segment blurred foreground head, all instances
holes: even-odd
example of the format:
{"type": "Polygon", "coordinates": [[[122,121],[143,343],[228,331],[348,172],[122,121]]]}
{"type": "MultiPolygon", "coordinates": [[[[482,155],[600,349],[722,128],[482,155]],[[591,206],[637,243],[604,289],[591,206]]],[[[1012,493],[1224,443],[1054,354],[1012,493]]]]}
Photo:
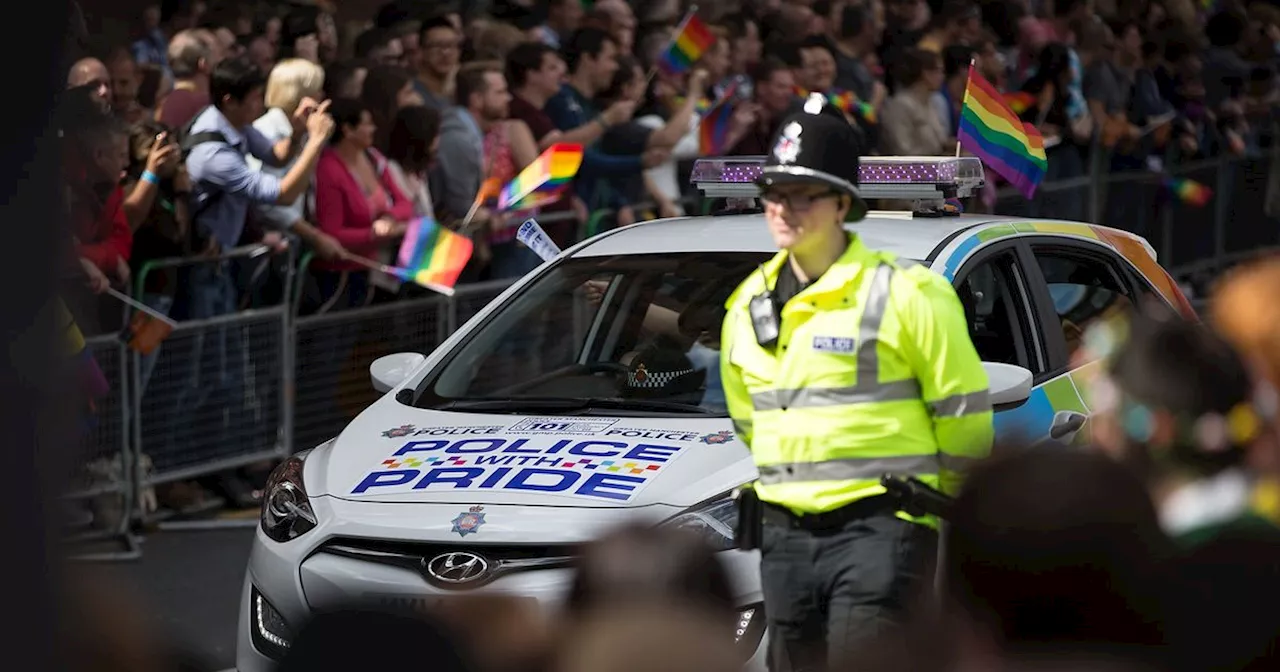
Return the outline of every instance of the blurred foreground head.
{"type": "Polygon", "coordinates": [[[647,605],[685,607],[704,612],[731,633],[736,613],[733,594],[726,571],[713,550],[699,535],[687,530],[636,524],[620,528],[586,545],[583,549],[567,602],[570,616],[581,618],[604,609],[626,610],[632,607],[647,605]]]}
{"type": "Polygon", "coordinates": [[[743,666],[731,638],[724,636],[724,629],[701,614],[687,609],[655,606],[634,608],[620,607],[601,610],[589,620],[576,624],[564,640],[551,672],[741,672],[743,666]]]}
{"type": "Polygon", "coordinates": [[[1166,313],[1135,314],[1127,323],[1116,323],[1089,334],[1090,348],[1097,350],[1106,362],[1105,373],[1092,383],[1091,396],[1095,439],[1101,448],[1136,469],[1154,490],[1165,490],[1162,484],[1210,478],[1244,469],[1251,460],[1276,452],[1274,425],[1276,402],[1274,387],[1252,375],[1245,361],[1229,343],[1205,327],[1166,313]]]}
{"type": "Polygon", "coordinates": [[[1272,256],[1263,260],[1243,265],[1227,274],[1214,291],[1209,312],[1211,320],[1216,329],[1247,358],[1257,365],[1274,386],[1280,386],[1280,300],[1280,256],[1272,256]]]}
{"type": "Polygon", "coordinates": [[[961,658],[980,650],[1005,659],[1035,659],[1043,655],[1101,657],[1142,662],[1164,643],[1160,580],[1156,567],[1166,554],[1165,540],[1159,529],[1156,513],[1142,483],[1126,468],[1102,455],[1058,447],[1016,450],[982,464],[971,473],[957,501],[946,534],[944,593],[948,625],[961,658]]]}
{"type": "Polygon", "coordinates": [[[300,632],[279,668],[279,672],[346,672],[350,670],[403,670],[428,669],[434,672],[468,672],[472,669],[457,642],[439,625],[423,616],[395,614],[369,609],[354,608],[316,615],[300,632]]]}

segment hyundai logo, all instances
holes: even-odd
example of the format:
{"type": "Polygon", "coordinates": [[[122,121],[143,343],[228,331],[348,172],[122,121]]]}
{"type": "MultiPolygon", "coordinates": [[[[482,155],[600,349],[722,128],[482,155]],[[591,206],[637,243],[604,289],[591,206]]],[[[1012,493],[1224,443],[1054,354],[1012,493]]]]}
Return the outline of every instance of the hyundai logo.
{"type": "Polygon", "coordinates": [[[440,582],[450,584],[462,584],[476,581],[485,577],[489,571],[489,563],[479,555],[468,552],[449,552],[435,557],[425,563],[425,568],[430,577],[440,582]]]}

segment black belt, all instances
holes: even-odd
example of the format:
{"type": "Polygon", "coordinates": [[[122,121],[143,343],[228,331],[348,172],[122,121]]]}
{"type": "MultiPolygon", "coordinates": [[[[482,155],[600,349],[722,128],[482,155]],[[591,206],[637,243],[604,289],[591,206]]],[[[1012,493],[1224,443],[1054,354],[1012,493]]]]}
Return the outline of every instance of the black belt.
{"type": "Polygon", "coordinates": [[[842,528],[848,523],[856,520],[884,514],[896,514],[897,504],[895,499],[887,495],[877,495],[858,500],[836,510],[815,514],[798,515],[787,508],[773,503],[763,502],[763,519],[772,524],[790,529],[798,529],[812,531],[828,531],[842,528]]]}

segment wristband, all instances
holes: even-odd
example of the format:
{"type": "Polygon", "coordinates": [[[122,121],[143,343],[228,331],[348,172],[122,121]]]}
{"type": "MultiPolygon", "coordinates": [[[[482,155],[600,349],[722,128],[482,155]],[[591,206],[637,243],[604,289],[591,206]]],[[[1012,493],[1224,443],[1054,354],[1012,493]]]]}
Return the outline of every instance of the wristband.
{"type": "Polygon", "coordinates": [[[152,171],[148,170],[144,170],[140,177],[142,181],[148,182],[154,185],[159,185],[159,178],[152,171]]]}

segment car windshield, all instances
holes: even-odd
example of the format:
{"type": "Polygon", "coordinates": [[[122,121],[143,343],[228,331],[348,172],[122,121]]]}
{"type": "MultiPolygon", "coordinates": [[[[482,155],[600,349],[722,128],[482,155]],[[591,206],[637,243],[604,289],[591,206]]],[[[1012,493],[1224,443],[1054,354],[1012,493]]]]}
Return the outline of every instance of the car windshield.
{"type": "Polygon", "coordinates": [[[423,381],[416,406],[476,412],[540,413],[546,415],[635,414],[725,416],[727,412],[719,374],[720,336],[726,300],[739,283],[772,255],[757,253],[696,252],[692,253],[568,258],[537,278],[492,314],[423,381]]]}

